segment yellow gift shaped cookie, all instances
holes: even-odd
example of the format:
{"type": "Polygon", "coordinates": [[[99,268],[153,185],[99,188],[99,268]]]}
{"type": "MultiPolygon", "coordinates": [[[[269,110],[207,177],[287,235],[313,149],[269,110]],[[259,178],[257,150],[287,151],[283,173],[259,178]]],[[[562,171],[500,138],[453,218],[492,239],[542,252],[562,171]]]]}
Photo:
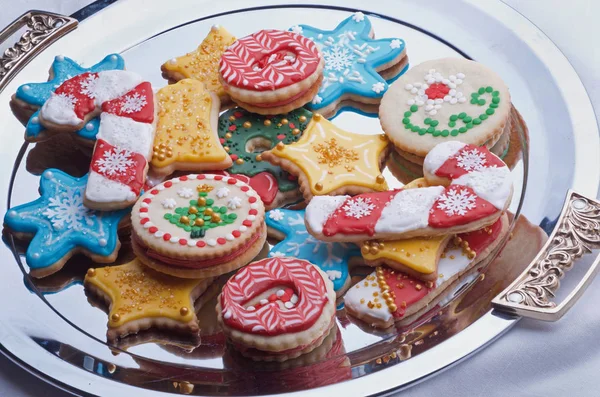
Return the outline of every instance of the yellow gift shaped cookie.
{"type": "Polygon", "coordinates": [[[166,176],[177,170],[186,171],[221,170],[232,166],[232,160],[220,143],[217,130],[220,102],[215,94],[207,90],[203,83],[192,79],[184,79],[177,83],[160,89],[157,94],[158,110],[158,120],[151,164],[155,174],[166,176]]]}
{"type": "Polygon", "coordinates": [[[196,312],[202,302],[206,301],[203,295],[213,282],[213,278],[201,279],[182,279],[156,272],[144,266],[136,259],[124,265],[94,269],[89,269],[84,281],[85,291],[93,297],[98,297],[109,306],[109,316],[107,337],[109,341],[148,329],[155,328],[167,329],[190,334],[197,334],[199,330],[196,312]]]}
{"type": "Polygon", "coordinates": [[[294,143],[286,145],[281,142],[271,150],[262,152],[261,159],[268,161],[282,168],[292,174],[298,176],[300,188],[307,202],[315,195],[339,195],[348,194],[352,195],[375,191],[384,191],[388,189],[387,183],[381,173],[381,166],[384,162],[389,152],[389,144],[385,135],[366,135],[349,132],[339,128],[318,114],[314,114],[312,120],[306,128],[301,139],[294,143]]]}
{"type": "Polygon", "coordinates": [[[218,95],[223,104],[230,102],[229,96],[227,95],[219,81],[219,61],[225,49],[234,43],[236,38],[222,27],[216,25],[211,28],[209,33],[197,49],[187,54],[170,60],[164,63],[161,67],[162,75],[172,83],[187,78],[195,79],[204,83],[209,91],[213,92],[218,95]]]}

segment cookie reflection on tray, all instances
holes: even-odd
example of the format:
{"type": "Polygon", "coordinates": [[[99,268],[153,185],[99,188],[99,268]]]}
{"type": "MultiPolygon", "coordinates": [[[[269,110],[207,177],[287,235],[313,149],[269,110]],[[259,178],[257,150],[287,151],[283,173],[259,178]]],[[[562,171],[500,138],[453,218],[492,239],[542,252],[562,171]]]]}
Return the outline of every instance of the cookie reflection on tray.
{"type": "Polygon", "coordinates": [[[81,147],[76,141],[71,134],[62,133],[54,135],[47,140],[36,143],[34,147],[29,151],[26,161],[26,167],[27,171],[35,175],[41,175],[47,168],[55,168],[75,177],[80,177],[84,175],[88,172],[90,161],[90,156],[89,149],[81,147]]]}

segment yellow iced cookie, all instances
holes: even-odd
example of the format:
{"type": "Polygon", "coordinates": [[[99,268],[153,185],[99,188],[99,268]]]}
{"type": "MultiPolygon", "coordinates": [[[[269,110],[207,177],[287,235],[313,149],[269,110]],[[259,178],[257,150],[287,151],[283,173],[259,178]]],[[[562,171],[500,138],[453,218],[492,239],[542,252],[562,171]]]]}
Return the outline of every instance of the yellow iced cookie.
{"type": "Polygon", "coordinates": [[[94,269],[89,269],[84,281],[86,291],[104,300],[109,305],[108,339],[112,340],[150,328],[164,328],[194,334],[199,331],[194,304],[212,283],[213,279],[182,279],[156,272],[144,266],[136,259],[124,265],[94,269]]]}
{"type": "Polygon", "coordinates": [[[339,128],[318,114],[314,114],[302,137],[297,142],[287,145],[280,142],[271,150],[262,153],[261,158],[279,166],[294,175],[298,176],[300,187],[305,199],[309,201],[314,195],[337,195],[348,194],[352,195],[374,191],[384,191],[388,189],[387,183],[381,173],[381,166],[389,152],[389,144],[385,135],[366,135],[349,132],[339,128]]]}
{"type": "Polygon", "coordinates": [[[177,170],[186,171],[221,170],[232,166],[232,160],[220,143],[217,130],[220,102],[217,96],[206,89],[203,83],[192,79],[184,79],[175,84],[164,87],[157,92],[158,111],[158,121],[153,149],[153,155],[151,164],[155,173],[159,175],[168,175],[177,170]]]}
{"type": "Polygon", "coordinates": [[[216,25],[211,28],[209,33],[196,50],[165,62],[161,67],[163,77],[167,79],[171,82],[175,82],[187,78],[197,79],[206,85],[207,89],[217,94],[223,103],[230,101],[219,80],[219,61],[225,49],[234,43],[236,38],[232,35],[223,27],[216,25]]]}

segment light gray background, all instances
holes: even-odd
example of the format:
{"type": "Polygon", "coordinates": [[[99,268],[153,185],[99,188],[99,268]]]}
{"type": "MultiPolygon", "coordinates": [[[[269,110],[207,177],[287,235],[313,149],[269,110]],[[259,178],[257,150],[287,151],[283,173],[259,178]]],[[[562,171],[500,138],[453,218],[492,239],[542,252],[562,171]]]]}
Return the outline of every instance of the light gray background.
{"type": "MultiPolygon", "coordinates": [[[[597,303],[600,299],[600,280],[595,280],[578,303],[563,320],[557,323],[543,323],[535,321],[523,320],[505,336],[472,358],[448,370],[442,374],[402,393],[403,396],[426,396],[461,397],[474,395],[499,396],[600,396],[600,316],[597,303]]],[[[583,81],[596,109],[600,113],[600,46],[596,43],[600,33],[600,0],[505,0],[508,4],[526,16],[553,40],[568,58],[583,81]]],[[[5,358],[0,356],[0,396],[25,397],[35,396],[56,397],[65,395],[25,372],[5,358]]],[[[88,4],[90,0],[0,0],[0,28],[5,26],[25,11],[31,9],[41,9],[68,15],[88,4]]]]}

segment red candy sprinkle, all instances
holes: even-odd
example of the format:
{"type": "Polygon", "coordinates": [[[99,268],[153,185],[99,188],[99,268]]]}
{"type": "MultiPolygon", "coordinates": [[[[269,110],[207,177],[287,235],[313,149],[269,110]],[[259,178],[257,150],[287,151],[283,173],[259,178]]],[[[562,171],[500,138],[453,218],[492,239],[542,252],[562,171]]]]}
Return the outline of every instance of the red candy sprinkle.
{"type": "Polygon", "coordinates": [[[450,89],[447,85],[440,83],[435,83],[431,85],[424,91],[429,99],[442,99],[449,93],[450,89]]]}
{"type": "Polygon", "coordinates": [[[245,220],[241,223],[245,226],[250,227],[252,224],[253,223],[249,220],[245,220]]]}
{"type": "Polygon", "coordinates": [[[139,222],[143,225],[146,223],[151,219],[148,218],[144,218],[139,222]]]}
{"type": "Polygon", "coordinates": [[[239,118],[243,116],[243,113],[238,111],[235,111],[233,115],[237,118],[239,118]]]}
{"type": "Polygon", "coordinates": [[[258,211],[256,209],[252,209],[249,211],[249,215],[257,215],[258,213],[258,211]]]}
{"type": "Polygon", "coordinates": [[[197,176],[198,181],[199,180],[201,180],[205,179],[205,175],[201,174],[197,176]]]}
{"type": "Polygon", "coordinates": [[[150,204],[151,203],[151,199],[150,198],[146,198],[142,200],[144,201],[143,202],[150,204]]]}
{"type": "Polygon", "coordinates": [[[181,180],[179,181],[187,181],[188,179],[188,177],[186,176],[182,176],[178,178],[181,180]]]}
{"type": "Polygon", "coordinates": [[[221,181],[223,178],[223,176],[218,175],[214,177],[214,180],[219,181],[221,181]]]}
{"type": "Polygon", "coordinates": [[[187,244],[187,240],[185,239],[180,239],[179,242],[180,245],[185,245],[187,244]]]}
{"type": "Polygon", "coordinates": [[[251,203],[255,203],[257,200],[257,198],[253,196],[254,197],[251,197],[247,200],[251,203]]]}
{"type": "Polygon", "coordinates": [[[227,183],[233,185],[237,183],[237,180],[235,178],[231,178],[229,179],[228,179],[227,183]]]}
{"type": "Polygon", "coordinates": [[[224,144],[225,143],[225,139],[224,138],[220,138],[219,140],[221,144],[224,144]]]}
{"type": "Polygon", "coordinates": [[[277,138],[280,140],[284,140],[286,137],[287,136],[283,134],[279,134],[278,136],[277,134],[277,138]]]}
{"type": "Polygon", "coordinates": [[[197,241],[196,246],[200,248],[204,247],[207,244],[203,241],[197,241]]]}
{"type": "Polygon", "coordinates": [[[232,235],[237,238],[240,237],[241,233],[239,230],[234,230],[233,232],[232,230],[232,235]]]}
{"type": "Polygon", "coordinates": [[[228,129],[230,130],[228,131],[235,131],[237,127],[235,125],[231,125],[228,129]]]}
{"type": "Polygon", "coordinates": [[[296,128],[295,124],[293,123],[289,123],[289,127],[292,129],[296,128]]]}
{"type": "Polygon", "coordinates": [[[170,188],[172,186],[172,182],[170,181],[168,181],[164,183],[164,186],[168,188],[170,188]]]}
{"type": "Polygon", "coordinates": [[[165,241],[169,241],[171,239],[171,235],[168,233],[167,233],[163,235],[163,240],[165,241]]]}
{"type": "Polygon", "coordinates": [[[153,226],[149,228],[149,232],[153,234],[157,232],[158,230],[158,228],[154,226],[153,226]]]}
{"type": "Polygon", "coordinates": [[[150,192],[150,193],[154,195],[158,194],[158,190],[154,189],[150,192]]]}
{"type": "Polygon", "coordinates": [[[243,192],[247,192],[249,189],[249,187],[247,186],[243,186],[240,188],[243,192]]]}
{"type": "Polygon", "coordinates": [[[146,213],[144,212],[148,212],[148,208],[147,207],[144,207],[140,208],[139,212],[146,213]]]}
{"type": "Polygon", "coordinates": [[[226,239],[221,237],[222,238],[218,238],[217,241],[220,245],[223,245],[227,242],[226,239]]]}

